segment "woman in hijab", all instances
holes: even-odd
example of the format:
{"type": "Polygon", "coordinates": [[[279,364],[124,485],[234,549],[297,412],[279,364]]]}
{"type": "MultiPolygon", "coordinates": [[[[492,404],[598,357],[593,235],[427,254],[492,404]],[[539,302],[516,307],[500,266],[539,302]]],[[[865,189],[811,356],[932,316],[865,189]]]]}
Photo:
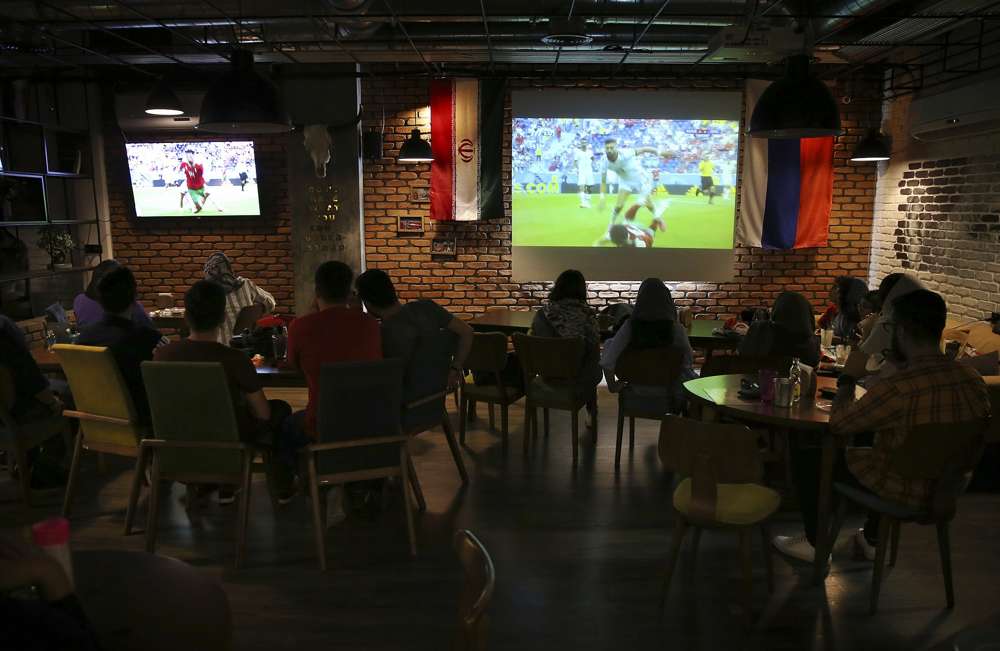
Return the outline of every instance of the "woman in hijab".
{"type": "Polygon", "coordinates": [[[814,316],[811,305],[805,297],[796,292],[782,292],[775,301],[769,321],[754,321],[738,349],[739,355],[752,356],[786,356],[799,358],[802,363],[815,367],[819,361],[819,338],[815,336],[814,316]]]}
{"type": "Polygon", "coordinates": [[[580,392],[591,393],[600,381],[602,374],[600,363],[600,339],[596,324],[596,317],[594,311],[587,303],[586,281],[582,273],[576,270],[566,270],[559,275],[549,295],[549,302],[535,314],[531,329],[533,335],[544,337],[582,337],[586,346],[579,381],[580,392]]]}
{"type": "Polygon", "coordinates": [[[226,302],[225,319],[220,329],[219,340],[222,344],[228,345],[233,335],[233,329],[240,312],[245,308],[255,305],[262,305],[265,313],[270,313],[275,308],[275,300],[272,295],[255,285],[251,280],[234,275],[230,259],[223,252],[217,252],[210,255],[204,266],[204,278],[219,284],[226,290],[226,302]]]}
{"type": "MultiPolygon", "coordinates": [[[[77,326],[81,327],[102,321],[105,312],[98,301],[97,288],[102,278],[111,271],[121,266],[117,261],[110,259],[100,262],[92,273],[91,279],[85,291],[77,295],[73,301],[73,305],[77,326]]],[[[152,327],[152,322],[146,311],[140,303],[137,301],[132,304],[131,317],[132,321],[137,324],[152,327]]]]}
{"type": "Polygon", "coordinates": [[[880,284],[878,292],[878,299],[881,305],[881,311],[869,333],[860,346],[860,350],[868,356],[867,370],[874,372],[879,370],[886,361],[886,355],[891,348],[892,334],[891,330],[893,302],[900,297],[924,288],[920,282],[913,276],[901,273],[894,273],[886,276],[880,284]]]}
{"type": "Polygon", "coordinates": [[[682,355],[681,371],[668,395],[664,396],[662,387],[629,386],[629,390],[642,400],[650,400],[657,410],[662,406],[664,413],[679,407],[683,400],[683,382],[695,377],[693,366],[693,352],[685,330],[678,320],[678,314],[669,289],[659,278],[647,278],[640,286],[632,314],[622,325],[613,337],[606,342],[601,357],[601,362],[610,390],[615,393],[622,388],[621,383],[615,376],[615,369],[621,356],[628,351],[661,348],[671,348],[679,350],[682,355]]]}

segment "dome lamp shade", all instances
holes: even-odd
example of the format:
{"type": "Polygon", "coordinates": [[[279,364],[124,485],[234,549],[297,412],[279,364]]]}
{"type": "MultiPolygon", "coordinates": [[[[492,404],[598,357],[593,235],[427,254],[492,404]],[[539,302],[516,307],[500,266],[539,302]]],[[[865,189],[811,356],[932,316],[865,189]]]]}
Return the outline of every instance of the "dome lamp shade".
{"type": "Polygon", "coordinates": [[[179,99],[166,82],[161,77],[148,95],[144,111],[147,114],[157,116],[177,116],[184,115],[185,111],[179,99]]]}
{"type": "Polygon", "coordinates": [[[422,139],[420,130],[415,128],[411,132],[410,138],[404,142],[400,149],[398,157],[399,162],[417,163],[418,162],[432,162],[434,157],[430,143],[422,139]]]}
{"type": "Polygon", "coordinates": [[[857,145],[851,157],[851,161],[856,162],[871,162],[888,160],[890,157],[890,147],[886,138],[877,128],[873,128],[868,133],[857,145]]]}
{"type": "Polygon", "coordinates": [[[786,75],[766,88],[753,110],[748,131],[750,136],[763,138],[788,139],[834,136],[841,134],[839,109],[835,99],[825,83],[810,73],[809,57],[805,54],[788,57],[786,75]]]}
{"type": "Polygon", "coordinates": [[[232,53],[231,69],[214,83],[203,99],[197,128],[201,131],[217,133],[254,134],[281,133],[291,131],[293,127],[276,86],[270,81],[255,71],[252,52],[239,50],[232,53]]]}

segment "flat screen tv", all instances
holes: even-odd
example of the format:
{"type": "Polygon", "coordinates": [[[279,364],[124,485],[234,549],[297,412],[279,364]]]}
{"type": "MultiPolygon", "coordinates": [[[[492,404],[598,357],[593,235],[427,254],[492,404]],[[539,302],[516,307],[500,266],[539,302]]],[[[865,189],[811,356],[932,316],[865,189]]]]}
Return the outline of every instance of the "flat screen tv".
{"type": "Polygon", "coordinates": [[[198,219],[257,216],[261,215],[254,147],[253,141],[208,141],[186,142],[166,142],[126,143],[126,150],[136,216],[142,218],[198,219]]]}

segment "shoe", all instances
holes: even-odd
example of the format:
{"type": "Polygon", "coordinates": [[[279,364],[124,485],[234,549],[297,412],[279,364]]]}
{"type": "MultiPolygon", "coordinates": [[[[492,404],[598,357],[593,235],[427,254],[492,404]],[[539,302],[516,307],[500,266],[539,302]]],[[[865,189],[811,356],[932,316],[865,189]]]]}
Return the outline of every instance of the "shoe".
{"type": "Polygon", "coordinates": [[[332,487],[327,494],[326,507],[326,523],[328,528],[335,526],[343,522],[347,518],[344,506],[344,490],[340,487],[332,487]]]}
{"type": "Polygon", "coordinates": [[[780,552],[785,555],[807,563],[813,563],[815,559],[815,549],[804,534],[793,536],[775,536],[772,541],[774,547],[780,552]]]}
{"type": "Polygon", "coordinates": [[[229,486],[224,486],[219,488],[217,495],[217,502],[221,505],[228,505],[235,502],[236,496],[239,493],[239,489],[229,486]]]}
{"type": "Polygon", "coordinates": [[[873,562],[876,557],[876,547],[870,544],[864,536],[864,528],[859,528],[854,537],[855,547],[861,557],[862,556],[868,561],[873,562]]]}

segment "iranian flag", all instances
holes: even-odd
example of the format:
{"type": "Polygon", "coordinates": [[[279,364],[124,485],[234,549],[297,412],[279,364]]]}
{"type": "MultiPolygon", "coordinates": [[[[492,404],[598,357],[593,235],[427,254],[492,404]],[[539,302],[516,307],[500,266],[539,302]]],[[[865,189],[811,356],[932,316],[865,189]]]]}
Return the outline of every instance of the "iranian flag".
{"type": "Polygon", "coordinates": [[[430,217],[435,220],[452,221],[469,221],[503,216],[503,208],[500,177],[502,148],[503,94],[503,80],[440,79],[431,81],[431,144],[434,156],[431,168],[430,217]]]}

